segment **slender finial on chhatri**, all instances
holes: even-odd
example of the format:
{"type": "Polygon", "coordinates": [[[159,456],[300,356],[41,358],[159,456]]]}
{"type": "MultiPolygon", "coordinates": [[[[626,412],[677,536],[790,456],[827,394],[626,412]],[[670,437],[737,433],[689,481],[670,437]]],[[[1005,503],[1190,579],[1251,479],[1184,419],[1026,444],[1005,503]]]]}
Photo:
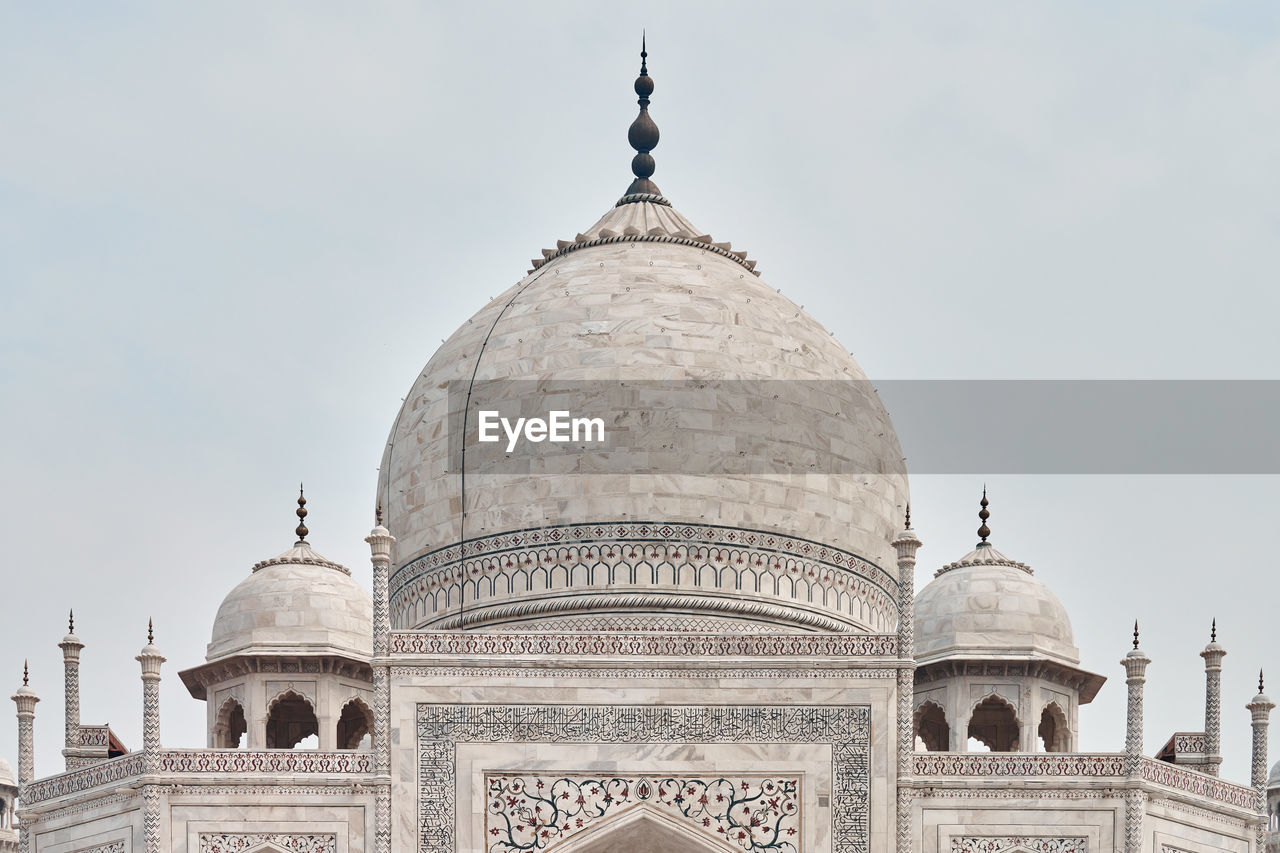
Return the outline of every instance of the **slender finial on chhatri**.
{"type": "Polygon", "coordinates": [[[23,687],[29,686],[29,672],[28,661],[24,659],[23,682],[23,687]]]}
{"type": "Polygon", "coordinates": [[[74,634],[74,612],[72,608],[69,612],[69,621],[68,634],[74,634]]]}
{"type": "Polygon", "coordinates": [[[376,526],[382,526],[383,514],[382,504],[380,500],[377,503],[375,513],[375,518],[376,526]]]}
{"type": "Polygon", "coordinates": [[[307,502],[303,493],[303,488],[301,482],[299,496],[297,500],[298,508],[295,513],[299,519],[299,524],[295,530],[299,544],[303,543],[309,531],[305,524],[305,519],[308,513],[305,507],[307,502]]]}
{"type": "Polygon", "coordinates": [[[981,525],[977,531],[981,540],[978,546],[988,545],[987,540],[991,533],[986,521],[990,518],[990,513],[987,508],[989,504],[987,497],[985,484],[980,504],[981,509],[978,514],[981,521],[981,525]]]}
{"type": "Polygon", "coordinates": [[[1133,635],[1133,648],[1136,650],[1139,646],[1139,634],[1138,621],[1135,619],[1133,635]]]}
{"type": "Polygon", "coordinates": [[[151,618],[149,618],[148,623],[148,632],[147,636],[148,644],[152,644],[154,639],[153,632],[153,622],[151,618]]]}
{"type": "Polygon", "coordinates": [[[631,164],[634,177],[624,196],[643,195],[661,196],[661,190],[650,180],[657,166],[651,153],[658,143],[660,135],[657,126],[648,113],[649,97],[654,92],[654,84],[647,71],[647,36],[642,33],[641,69],[634,85],[634,90],[638,96],[639,114],[629,127],[627,140],[636,152],[631,164]]]}
{"type": "Polygon", "coordinates": [[[907,501],[905,511],[905,529],[910,530],[911,528],[911,518],[910,503],[907,501]]]}
{"type": "Polygon", "coordinates": [[[1258,690],[1259,694],[1265,693],[1264,692],[1263,670],[1260,667],[1259,675],[1258,690]]]}
{"type": "Polygon", "coordinates": [[[1211,642],[1216,642],[1216,617],[1212,619],[1211,630],[1211,642]]]}

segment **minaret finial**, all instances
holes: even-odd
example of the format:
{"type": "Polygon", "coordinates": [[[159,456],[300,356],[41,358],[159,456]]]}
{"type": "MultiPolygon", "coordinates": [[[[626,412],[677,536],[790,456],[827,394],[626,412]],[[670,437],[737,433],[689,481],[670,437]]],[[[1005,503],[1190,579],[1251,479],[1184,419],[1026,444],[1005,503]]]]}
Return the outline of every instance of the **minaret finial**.
{"type": "Polygon", "coordinates": [[[298,508],[295,513],[299,519],[299,523],[295,531],[299,544],[304,542],[305,538],[309,531],[305,524],[305,519],[308,513],[305,507],[307,502],[304,495],[301,482],[299,496],[297,500],[298,508]]]}
{"type": "Polygon", "coordinates": [[[1260,694],[1264,693],[1264,688],[1263,671],[1260,667],[1259,673],[1258,692],[1260,694]]]}
{"type": "Polygon", "coordinates": [[[987,497],[985,483],[980,504],[981,509],[978,514],[981,521],[981,525],[977,531],[981,539],[979,546],[987,545],[987,539],[992,534],[986,522],[990,517],[990,513],[987,508],[989,504],[987,497]]]}
{"type": "Polygon", "coordinates": [[[910,530],[911,528],[911,516],[910,505],[909,500],[906,504],[905,513],[905,529],[910,530]]]}
{"type": "Polygon", "coordinates": [[[1216,642],[1216,617],[1212,619],[1211,630],[1211,642],[1216,642]]]}
{"type": "Polygon", "coordinates": [[[1135,619],[1133,635],[1133,647],[1135,650],[1139,648],[1139,634],[1138,621],[1135,619]]]}
{"type": "Polygon", "coordinates": [[[654,84],[647,71],[647,36],[642,32],[641,70],[634,86],[640,108],[639,114],[629,127],[628,138],[630,145],[637,152],[632,161],[632,170],[635,177],[624,196],[643,195],[661,196],[661,191],[650,179],[654,173],[656,165],[651,153],[658,143],[660,134],[658,128],[648,113],[649,97],[654,89],[654,84]]]}
{"type": "Polygon", "coordinates": [[[29,686],[29,672],[28,661],[24,659],[23,682],[23,687],[29,686]]]}
{"type": "Polygon", "coordinates": [[[153,632],[153,620],[149,617],[148,624],[148,634],[147,636],[148,644],[152,644],[154,639],[153,632]]]}
{"type": "Polygon", "coordinates": [[[376,526],[382,526],[383,514],[382,503],[380,499],[377,503],[375,513],[375,518],[376,526]]]}
{"type": "Polygon", "coordinates": [[[69,612],[69,623],[68,634],[74,634],[74,612],[72,608],[69,612]]]}

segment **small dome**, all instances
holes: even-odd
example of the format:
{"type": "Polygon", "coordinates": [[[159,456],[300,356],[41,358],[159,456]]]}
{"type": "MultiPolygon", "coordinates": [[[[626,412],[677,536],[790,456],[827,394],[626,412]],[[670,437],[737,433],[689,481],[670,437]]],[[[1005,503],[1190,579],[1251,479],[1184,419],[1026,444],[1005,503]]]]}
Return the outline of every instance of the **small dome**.
{"type": "Polygon", "coordinates": [[[1280,787],[1280,760],[1272,766],[1266,785],[1268,790],[1272,790],[1280,787]]]}
{"type": "Polygon", "coordinates": [[[961,560],[941,568],[915,599],[915,639],[918,664],[946,658],[1043,658],[1074,666],[1080,662],[1067,612],[1057,597],[1032,572],[1031,567],[1006,557],[985,541],[961,560]]]}
{"type": "Polygon", "coordinates": [[[240,654],[338,654],[366,661],[372,657],[372,602],[370,593],[350,577],[350,570],[317,554],[306,541],[301,541],[278,557],[255,564],[252,574],[236,586],[225,598],[218,611],[206,657],[209,662],[240,654]]]}
{"type": "Polygon", "coordinates": [[[4,786],[17,787],[15,776],[13,769],[6,759],[0,756],[0,786],[4,786]]]}

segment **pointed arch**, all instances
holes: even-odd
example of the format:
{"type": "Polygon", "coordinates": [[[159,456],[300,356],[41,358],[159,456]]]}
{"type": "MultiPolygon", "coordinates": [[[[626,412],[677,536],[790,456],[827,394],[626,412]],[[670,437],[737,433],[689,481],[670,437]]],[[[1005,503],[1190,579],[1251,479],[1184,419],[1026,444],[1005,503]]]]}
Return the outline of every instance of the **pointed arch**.
{"type": "Polygon", "coordinates": [[[950,727],[947,721],[944,709],[937,703],[932,700],[925,700],[916,710],[914,716],[914,733],[923,743],[924,751],[948,751],[950,742],[950,727]]]}
{"type": "Polygon", "coordinates": [[[276,696],[269,704],[266,728],[266,748],[271,749],[294,749],[304,738],[319,734],[318,720],[312,702],[301,694],[293,690],[287,690],[276,696]]]}
{"type": "Polygon", "coordinates": [[[1052,701],[1043,708],[1037,733],[1043,745],[1043,751],[1049,753],[1069,752],[1071,736],[1066,713],[1056,701],[1052,701]]]}
{"type": "Polygon", "coordinates": [[[641,804],[565,840],[555,847],[557,853],[615,853],[621,849],[631,853],[670,853],[675,850],[684,853],[740,853],[740,848],[735,848],[687,824],[661,812],[647,804],[641,804]]]}
{"type": "Polygon", "coordinates": [[[337,722],[336,741],[338,750],[355,750],[360,748],[363,740],[367,736],[371,746],[374,727],[374,717],[372,711],[362,698],[357,696],[351,698],[343,705],[337,722]]]}
{"type": "Polygon", "coordinates": [[[1020,729],[1016,708],[1006,699],[993,691],[973,706],[968,724],[967,737],[975,739],[986,746],[993,752],[1014,752],[1018,750],[1020,729]]]}
{"type": "Polygon", "coordinates": [[[223,702],[216,715],[213,730],[213,747],[221,749],[236,749],[242,745],[242,738],[247,734],[247,722],[243,706],[237,697],[232,695],[223,702]]]}

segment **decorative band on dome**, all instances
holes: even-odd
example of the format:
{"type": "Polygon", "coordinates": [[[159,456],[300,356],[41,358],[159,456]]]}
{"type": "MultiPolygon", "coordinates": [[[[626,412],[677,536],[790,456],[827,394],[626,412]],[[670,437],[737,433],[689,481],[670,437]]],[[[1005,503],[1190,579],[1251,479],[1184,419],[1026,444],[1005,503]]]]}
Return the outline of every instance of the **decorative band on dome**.
{"type": "Polygon", "coordinates": [[[672,207],[671,202],[662,195],[649,193],[633,193],[624,196],[616,202],[615,207],[620,207],[627,204],[645,202],[656,204],[668,207],[672,207]]]}
{"type": "Polygon", "coordinates": [[[530,275],[553,260],[580,249],[622,242],[645,242],[668,243],[691,246],[723,256],[737,263],[757,277],[761,274],[755,269],[757,261],[747,259],[745,253],[736,252],[713,243],[704,242],[694,238],[677,237],[663,234],[622,234],[569,243],[554,250],[544,250],[544,258],[532,260],[533,267],[526,272],[530,275]]]}

